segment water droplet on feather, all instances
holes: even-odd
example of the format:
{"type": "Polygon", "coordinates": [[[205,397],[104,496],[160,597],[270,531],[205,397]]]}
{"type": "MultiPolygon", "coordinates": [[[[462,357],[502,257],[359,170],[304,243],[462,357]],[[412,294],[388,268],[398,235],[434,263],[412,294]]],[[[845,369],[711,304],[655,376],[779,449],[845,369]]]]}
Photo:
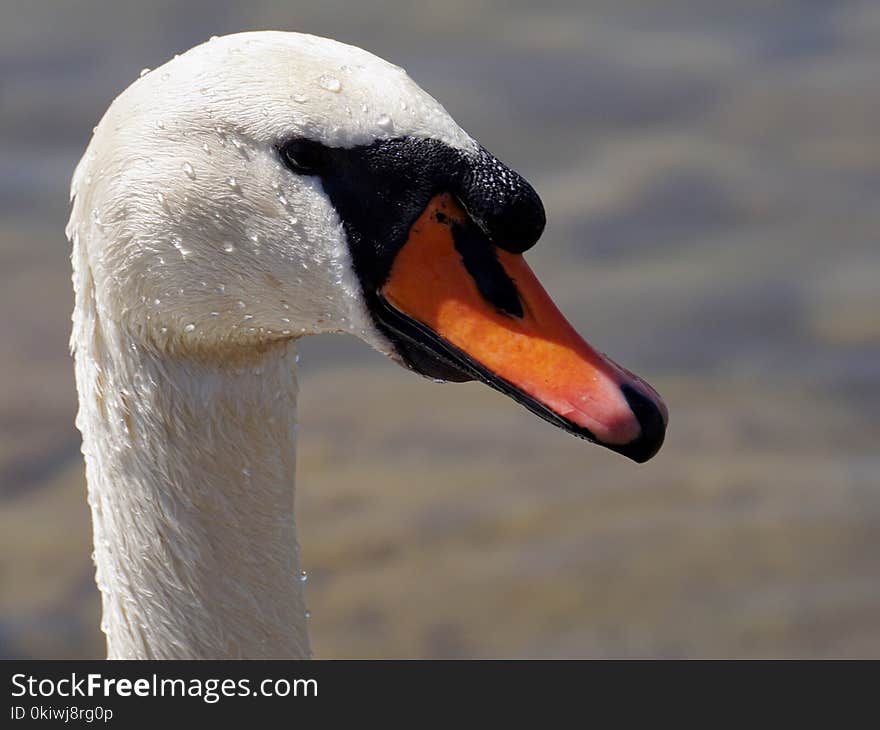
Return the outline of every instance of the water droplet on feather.
{"type": "Polygon", "coordinates": [[[319,84],[322,88],[337,94],[341,89],[341,83],[338,78],[331,75],[326,75],[326,74],[319,77],[319,84]]]}

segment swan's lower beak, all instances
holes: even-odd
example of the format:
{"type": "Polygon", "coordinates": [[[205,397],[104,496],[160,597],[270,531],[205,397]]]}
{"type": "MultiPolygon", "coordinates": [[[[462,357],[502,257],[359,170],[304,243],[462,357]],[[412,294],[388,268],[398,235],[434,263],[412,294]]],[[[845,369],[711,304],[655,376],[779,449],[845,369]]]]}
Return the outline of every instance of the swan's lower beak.
{"type": "Polygon", "coordinates": [[[446,379],[479,379],[510,396],[540,416],[571,433],[607,447],[640,463],[649,460],[663,444],[668,414],[662,399],[648,384],[592,348],[577,333],[558,310],[521,255],[511,254],[492,245],[450,194],[443,194],[434,197],[410,230],[408,239],[397,255],[388,278],[379,293],[381,321],[423,352],[416,357],[408,347],[411,364],[417,369],[427,353],[442,361],[445,373],[450,366],[467,377],[446,379]]]}

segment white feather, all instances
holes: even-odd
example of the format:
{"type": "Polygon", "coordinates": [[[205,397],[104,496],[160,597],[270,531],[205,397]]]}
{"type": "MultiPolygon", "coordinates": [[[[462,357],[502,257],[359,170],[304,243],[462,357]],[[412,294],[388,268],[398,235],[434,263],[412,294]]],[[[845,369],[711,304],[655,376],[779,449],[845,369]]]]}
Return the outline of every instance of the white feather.
{"type": "Polygon", "coordinates": [[[103,597],[103,622],[111,658],[306,657],[309,650],[294,521],[295,337],[318,332],[348,332],[390,355],[388,344],[370,322],[352,266],[341,222],[317,179],[293,175],[281,163],[274,145],[291,136],[306,136],[333,146],[351,146],[400,135],[434,138],[468,151],[476,146],[440,106],[399,68],[357,48],[303,34],[260,32],[226,36],[198,46],[134,82],[108,109],[75,172],[71,190],[73,208],[66,232],[71,241],[75,303],[71,341],[80,403],[77,425],[82,432],[94,532],[97,582],[103,597]]]}

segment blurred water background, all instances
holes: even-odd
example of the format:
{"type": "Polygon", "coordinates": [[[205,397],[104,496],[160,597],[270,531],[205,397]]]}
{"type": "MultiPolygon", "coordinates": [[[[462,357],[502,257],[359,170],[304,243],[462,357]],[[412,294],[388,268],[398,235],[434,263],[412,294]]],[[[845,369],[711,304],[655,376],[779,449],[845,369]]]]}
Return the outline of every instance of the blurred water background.
{"type": "Polygon", "coordinates": [[[403,66],[491,151],[527,177],[541,193],[550,219],[543,241],[527,256],[550,292],[587,338],[657,386],[672,412],[667,446],[643,467],[564,435],[482,385],[433,385],[401,370],[353,339],[319,338],[304,343],[298,505],[315,651],[319,657],[777,657],[880,656],[880,2],[865,1],[725,0],[518,2],[447,0],[443,3],[379,2],[58,2],[0,2],[0,638],[1,657],[98,657],[103,651],[75,409],[75,394],[67,341],[72,302],[65,225],[70,174],[104,108],[138,73],[215,34],[265,28],[307,31],[359,45],[403,66]]]}

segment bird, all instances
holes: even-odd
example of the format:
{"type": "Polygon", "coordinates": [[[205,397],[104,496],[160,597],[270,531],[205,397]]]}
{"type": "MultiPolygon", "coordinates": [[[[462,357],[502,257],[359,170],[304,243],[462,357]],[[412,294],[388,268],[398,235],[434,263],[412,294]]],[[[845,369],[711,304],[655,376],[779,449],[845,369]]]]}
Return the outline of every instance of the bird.
{"type": "Polygon", "coordinates": [[[663,443],[669,412],[655,389],[587,344],[564,318],[523,258],[545,229],[545,210],[533,186],[474,140],[404,69],[354,46],[302,33],[261,31],[214,37],[135,79],[107,108],[72,176],[69,225],[74,297],[71,338],[79,406],[75,422],[81,433],[94,541],[94,564],[109,659],[304,658],[312,657],[294,508],[298,339],[330,332],[352,334],[404,367],[434,381],[482,381],[562,430],[644,463],[663,443]]]}

